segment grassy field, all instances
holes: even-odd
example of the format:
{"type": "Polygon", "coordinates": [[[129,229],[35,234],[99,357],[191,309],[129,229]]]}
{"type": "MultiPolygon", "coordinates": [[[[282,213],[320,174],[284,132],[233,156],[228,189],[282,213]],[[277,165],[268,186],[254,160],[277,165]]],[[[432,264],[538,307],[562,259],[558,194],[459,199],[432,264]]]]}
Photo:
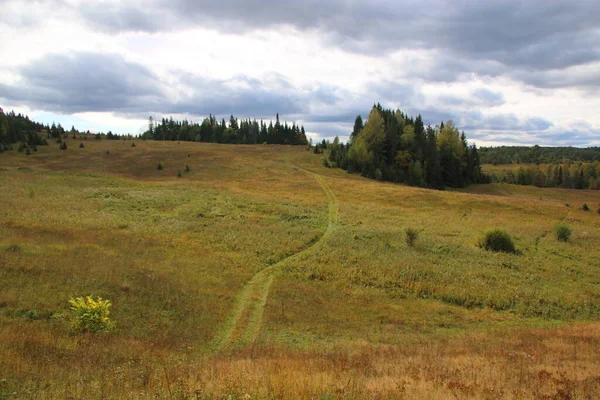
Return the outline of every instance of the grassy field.
{"type": "Polygon", "coordinates": [[[226,145],[168,142],[84,141],[84,149],[70,139],[64,152],[54,144],[28,156],[14,151],[0,154],[0,362],[0,398],[175,398],[304,398],[308,399],[367,398],[597,398],[600,392],[600,214],[580,210],[584,202],[594,210],[600,205],[599,192],[540,188],[501,184],[475,186],[459,191],[434,191],[373,181],[322,166],[320,157],[299,147],[226,145]],[[69,332],[69,297],[90,295],[111,299],[116,330],[106,334],[76,335],[69,332]],[[482,232],[493,227],[505,228],[514,238],[518,254],[493,254],[476,247],[482,232]],[[570,242],[558,243],[551,230],[560,221],[574,228],[570,242]],[[408,246],[403,233],[408,226],[420,232],[414,247],[408,246]]]}

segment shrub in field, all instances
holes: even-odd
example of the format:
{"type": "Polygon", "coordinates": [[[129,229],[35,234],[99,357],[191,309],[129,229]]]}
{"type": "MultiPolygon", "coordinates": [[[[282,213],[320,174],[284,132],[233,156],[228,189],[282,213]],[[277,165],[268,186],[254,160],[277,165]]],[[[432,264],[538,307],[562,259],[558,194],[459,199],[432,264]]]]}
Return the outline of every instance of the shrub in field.
{"type": "Polygon", "coordinates": [[[499,228],[495,228],[485,232],[479,243],[479,247],[483,248],[489,251],[499,252],[514,253],[515,251],[515,247],[512,239],[510,235],[504,230],[499,228]]]}
{"type": "Polygon", "coordinates": [[[163,162],[159,162],[157,166],[157,170],[163,170],[164,168],[163,164],[161,163],[163,162]]]}
{"type": "Polygon", "coordinates": [[[558,241],[565,242],[569,241],[570,235],[571,237],[572,232],[571,228],[566,224],[562,223],[560,223],[556,225],[554,230],[556,237],[558,241]]]}
{"type": "Polygon", "coordinates": [[[111,302],[98,297],[95,301],[91,296],[83,297],[71,298],[69,302],[74,313],[71,329],[77,333],[94,333],[98,332],[109,331],[113,329],[114,325],[109,318],[111,302]]]}
{"type": "Polygon", "coordinates": [[[178,178],[182,177],[182,173],[181,170],[178,170],[177,175],[177,177],[180,177],[178,178]]]}
{"type": "Polygon", "coordinates": [[[589,211],[590,209],[588,205],[586,204],[588,203],[584,203],[582,209],[584,211],[589,211]]]}
{"type": "Polygon", "coordinates": [[[409,227],[405,229],[405,238],[406,242],[409,247],[414,247],[414,245],[419,235],[418,231],[413,228],[409,227]]]}
{"type": "Polygon", "coordinates": [[[185,172],[189,172],[190,170],[190,168],[188,164],[186,164],[185,168],[185,172]]]}
{"type": "Polygon", "coordinates": [[[84,144],[82,143],[80,143],[79,148],[84,148],[84,144]]]}
{"type": "Polygon", "coordinates": [[[132,142],[131,148],[132,147],[136,147],[135,142],[132,142]]]}
{"type": "Polygon", "coordinates": [[[66,142],[61,142],[60,147],[61,150],[65,150],[67,149],[67,145],[66,142]]]}

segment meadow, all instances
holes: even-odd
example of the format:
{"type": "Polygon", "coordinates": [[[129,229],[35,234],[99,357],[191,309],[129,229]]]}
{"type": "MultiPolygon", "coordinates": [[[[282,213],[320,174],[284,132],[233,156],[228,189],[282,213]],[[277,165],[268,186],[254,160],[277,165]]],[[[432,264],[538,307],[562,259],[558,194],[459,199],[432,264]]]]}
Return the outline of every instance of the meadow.
{"type": "Polygon", "coordinates": [[[136,141],[83,140],[67,140],[67,151],[53,144],[29,155],[12,151],[0,154],[0,387],[0,398],[86,399],[91,398],[251,399],[276,398],[336,399],[363,398],[537,398],[541,399],[594,398],[600,395],[600,214],[580,210],[585,202],[595,211],[600,205],[598,191],[541,188],[502,184],[478,185],[459,190],[437,191],[379,182],[322,166],[321,157],[303,147],[136,141]],[[112,300],[111,317],[117,328],[104,334],[73,334],[69,329],[69,298],[88,294],[112,300]],[[501,226],[514,237],[518,253],[490,253],[476,246],[484,230],[501,226]],[[558,242],[552,233],[555,224],[565,222],[574,230],[569,243],[558,242]],[[412,247],[405,241],[405,228],[414,228],[419,236],[412,247]]]}

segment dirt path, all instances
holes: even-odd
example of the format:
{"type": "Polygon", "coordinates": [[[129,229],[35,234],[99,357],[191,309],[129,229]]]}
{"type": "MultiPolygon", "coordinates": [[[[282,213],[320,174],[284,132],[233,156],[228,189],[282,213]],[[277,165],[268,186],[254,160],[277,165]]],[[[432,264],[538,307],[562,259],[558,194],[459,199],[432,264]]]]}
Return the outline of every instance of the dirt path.
{"type": "Polygon", "coordinates": [[[326,194],[328,202],[328,226],[318,240],[309,246],[294,254],[285,258],[274,264],[263,269],[256,273],[239,294],[232,312],[228,320],[220,332],[213,341],[212,350],[214,352],[245,346],[255,342],[261,330],[265,305],[267,301],[271,285],[275,277],[275,272],[290,261],[303,256],[321,246],[326,239],[334,232],[338,222],[338,204],[336,196],[327,184],[323,176],[317,174],[293,165],[288,161],[286,155],[286,162],[290,167],[314,177],[326,194]]]}

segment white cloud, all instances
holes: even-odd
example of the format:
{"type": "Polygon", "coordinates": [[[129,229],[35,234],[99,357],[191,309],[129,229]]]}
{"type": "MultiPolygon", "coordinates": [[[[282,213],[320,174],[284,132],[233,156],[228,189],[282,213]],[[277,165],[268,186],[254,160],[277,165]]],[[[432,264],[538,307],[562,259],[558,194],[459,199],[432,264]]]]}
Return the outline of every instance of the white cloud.
{"type": "MultiPolygon", "coordinates": [[[[196,119],[210,113],[268,117],[280,112],[284,118],[304,123],[314,139],[348,134],[357,113],[366,116],[373,102],[422,114],[426,122],[437,123],[441,119],[454,117],[478,143],[519,143],[533,138],[551,144],[547,137],[533,135],[545,120],[552,126],[545,129],[564,142],[579,145],[600,144],[592,133],[600,131],[600,84],[598,47],[593,40],[579,40],[569,49],[563,46],[589,31],[592,38],[598,36],[598,22],[580,10],[572,13],[558,1],[549,8],[528,4],[522,9],[527,16],[554,15],[557,29],[551,32],[531,26],[505,26],[505,35],[489,31],[484,20],[469,20],[470,16],[496,16],[500,21],[487,21],[495,28],[515,17],[506,10],[516,4],[498,1],[487,4],[455,6],[440,0],[429,5],[437,23],[414,20],[416,15],[394,22],[375,11],[377,6],[399,15],[415,5],[383,1],[367,6],[342,1],[310,2],[303,5],[282,2],[256,11],[242,5],[248,15],[220,7],[204,10],[194,2],[177,0],[170,9],[159,0],[126,2],[108,1],[89,3],[76,0],[25,2],[11,0],[4,4],[0,22],[0,106],[25,110],[47,122],[70,119],[83,129],[138,133],[149,113],[166,115],[178,113],[196,119]],[[95,66],[88,63],[52,65],[40,69],[39,63],[75,58],[82,53],[98,63],[110,59],[114,68],[97,79],[95,66]],[[71,68],[69,76],[60,75],[54,68],[71,68]],[[146,84],[154,89],[150,95],[143,90],[146,84]],[[59,105],[61,94],[68,94],[68,98],[59,105]],[[89,75],[76,70],[89,67],[89,75]],[[519,37],[532,41],[520,45],[519,37]],[[575,18],[581,24],[570,28],[575,18]],[[49,81],[61,83],[49,88],[49,81]]],[[[531,19],[528,24],[544,24],[543,20],[531,19]]],[[[235,0],[223,2],[233,8],[235,0]]],[[[256,1],[251,7],[263,7],[256,1]]]]}

